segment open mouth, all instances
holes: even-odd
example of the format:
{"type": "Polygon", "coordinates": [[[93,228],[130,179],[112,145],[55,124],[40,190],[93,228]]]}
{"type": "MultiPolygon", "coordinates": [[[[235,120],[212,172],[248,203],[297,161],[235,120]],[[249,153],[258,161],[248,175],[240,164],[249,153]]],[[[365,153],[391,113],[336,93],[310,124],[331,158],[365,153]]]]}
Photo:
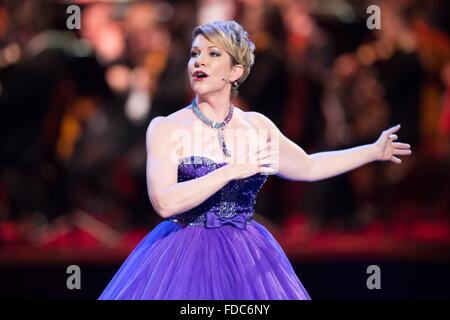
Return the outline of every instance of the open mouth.
{"type": "Polygon", "coordinates": [[[194,81],[195,80],[201,80],[208,77],[208,76],[205,72],[201,71],[195,71],[193,74],[194,81]]]}

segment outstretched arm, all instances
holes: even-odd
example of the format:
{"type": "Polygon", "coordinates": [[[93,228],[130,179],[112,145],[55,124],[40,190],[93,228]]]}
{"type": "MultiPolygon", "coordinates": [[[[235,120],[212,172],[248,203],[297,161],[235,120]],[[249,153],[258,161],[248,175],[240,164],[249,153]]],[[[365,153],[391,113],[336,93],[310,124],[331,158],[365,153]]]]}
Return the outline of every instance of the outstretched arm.
{"type": "Polygon", "coordinates": [[[375,161],[391,161],[397,164],[401,164],[401,159],[395,156],[402,155],[411,155],[410,145],[405,143],[394,142],[398,137],[395,132],[399,130],[401,126],[397,125],[382,132],[377,141],[373,143],[343,150],[317,153],[310,155],[314,162],[311,173],[312,179],[318,180],[338,175],[359,167],[368,163],[375,161]]]}
{"type": "Polygon", "coordinates": [[[323,152],[308,155],[297,145],[282,134],[271,120],[261,114],[252,111],[250,117],[254,120],[258,127],[268,129],[273,131],[278,140],[279,154],[279,169],[277,175],[289,180],[300,181],[316,181],[336,176],[377,160],[386,161],[392,161],[398,164],[402,161],[395,155],[411,155],[410,145],[392,141],[398,138],[394,133],[400,129],[400,125],[384,130],[377,141],[371,144],[364,145],[342,150],[323,152]]]}

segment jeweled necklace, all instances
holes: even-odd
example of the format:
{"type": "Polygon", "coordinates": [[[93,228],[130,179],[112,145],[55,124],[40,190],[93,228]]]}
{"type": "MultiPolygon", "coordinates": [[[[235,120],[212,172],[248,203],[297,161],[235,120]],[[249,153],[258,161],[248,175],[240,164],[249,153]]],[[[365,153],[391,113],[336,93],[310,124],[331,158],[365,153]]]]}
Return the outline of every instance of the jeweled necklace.
{"type": "Polygon", "coordinates": [[[219,143],[225,156],[230,157],[231,155],[229,151],[226,146],[224,138],[223,131],[231,119],[233,114],[233,106],[230,102],[229,110],[228,114],[224,120],[219,122],[211,120],[204,115],[197,106],[196,100],[195,98],[192,100],[193,110],[197,117],[204,123],[213,129],[217,131],[219,143]]]}

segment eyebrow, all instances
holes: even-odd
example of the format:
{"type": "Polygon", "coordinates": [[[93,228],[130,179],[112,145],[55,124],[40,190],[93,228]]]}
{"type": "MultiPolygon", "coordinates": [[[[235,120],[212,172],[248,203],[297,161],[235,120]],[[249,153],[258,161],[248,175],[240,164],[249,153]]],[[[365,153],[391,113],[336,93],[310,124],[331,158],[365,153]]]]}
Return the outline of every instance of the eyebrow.
{"type": "MultiPolygon", "coordinates": [[[[216,46],[209,46],[206,48],[210,48],[214,47],[219,48],[216,46]]],[[[197,49],[199,48],[197,46],[193,46],[192,49],[196,48],[197,49]]]]}

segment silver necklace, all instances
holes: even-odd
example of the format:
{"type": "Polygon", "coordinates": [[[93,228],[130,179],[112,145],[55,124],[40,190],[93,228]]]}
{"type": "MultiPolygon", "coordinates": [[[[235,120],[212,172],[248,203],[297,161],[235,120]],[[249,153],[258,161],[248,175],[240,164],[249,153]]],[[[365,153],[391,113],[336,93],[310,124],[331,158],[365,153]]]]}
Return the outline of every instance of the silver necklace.
{"type": "Polygon", "coordinates": [[[219,144],[223,152],[226,157],[230,157],[231,155],[229,151],[226,146],[224,138],[223,131],[231,119],[233,114],[233,106],[230,102],[229,110],[228,114],[224,120],[219,122],[211,120],[204,115],[197,106],[196,100],[195,98],[192,100],[193,110],[197,117],[204,123],[216,131],[218,135],[219,144]]]}

